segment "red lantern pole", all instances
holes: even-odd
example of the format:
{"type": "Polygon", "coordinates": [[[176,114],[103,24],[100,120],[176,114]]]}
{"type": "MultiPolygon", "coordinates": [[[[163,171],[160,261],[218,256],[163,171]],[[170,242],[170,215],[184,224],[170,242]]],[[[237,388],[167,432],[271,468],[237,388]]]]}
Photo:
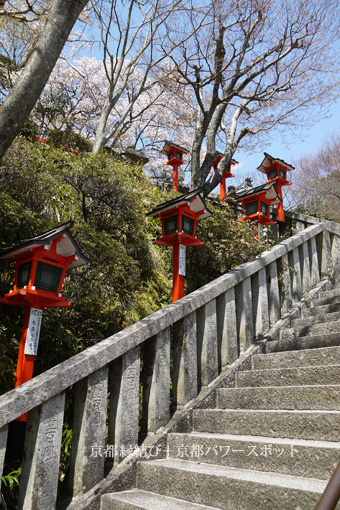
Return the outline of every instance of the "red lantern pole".
{"type": "Polygon", "coordinates": [[[32,307],[28,305],[25,310],[24,320],[21,337],[19,351],[16,373],[15,383],[15,387],[17,387],[33,378],[33,372],[35,357],[34,355],[29,355],[25,354],[25,348],[28,330],[30,315],[32,307]]]}
{"type": "Polygon", "coordinates": [[[285,222],[285,218],[284,211],[283,203],[282,186],[280,182],[277,182],[276,185],[276,189],[278,196],[279,197],[281,201],[280,202],[276,204],[277,210],[277,219],[280,221],[285,222]]]}
{"type": "Polygon", "coordinates": [[[178,171],[179,163],[175,160],[170,164],[172,164],[173,170],[173,190],[177,192],[178,192],[178,171]]]}
{"type": "Polygon", "coordinates": [[[180,244],[174,244],[173,249],[173,284],[172,299],[172,303],[180,299],[184,296],[184,275],[180,275],[180,266],[179,262],[180,250],[180,244]]]}

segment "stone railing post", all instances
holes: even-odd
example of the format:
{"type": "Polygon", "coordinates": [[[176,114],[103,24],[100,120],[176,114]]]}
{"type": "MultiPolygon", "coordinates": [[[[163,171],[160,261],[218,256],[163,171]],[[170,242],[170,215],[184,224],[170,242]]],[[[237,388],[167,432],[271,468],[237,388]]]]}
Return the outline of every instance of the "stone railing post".
{"type": "Polygon", "coordinates": [[[7,440],[8,432],[8,426],[6,425],[0,429],[0,481],[3,473],[4,461],[5,457],[7,440]]]}
{"type": "Polygon", "coordinates": [[[70,482],[72,489],[73,497],[90,489],[103,478],[104,472],[105,452],[104,454],[107,405],[108,367],[98,370],[77,384],[75,388],[74,417],[71,457],[70,482]]]}
{"type": "Polygon", "coordinates": [[[332,254],[333,266],[335,271],[335,275],[338,276],[340,275],[340,236],[334,234],[333,238],[332,249],[332,254]]]}
{"type": "Polygon", "coordinates": [[[335,278],[334,277],[334,272],[332,255],[332,251],[330,237],[330,233],[328,230],[324,230],[323,235],[323,253],[322,262],[323,260],[322,273],[326,276],[327,276],[331,279],[335,278]]]}
{"type": "Polygon", "coordinates": [[[303,243],[302,250],[303,257],[302,264],[302,288],[303,292],[308,292],[311,288],[311,271],[309,253],[308,243],[307,241],[303,243]]]}
{"type": "Polygon", "coordinates": [[[319,263],[317,245],[316,238],[314,237],[310,239],[311,260],[311,283],[312,287],[316,286],[320,281],[320,274],[319,263]]]}
{"type": "Polygon", "coordinates": [[[135,347],[112,363],[110,369],[110,408],[109,415],[108,444],[115,446],[115,456],[114,463],[117,464],[124,458],[124,449],[134,449],[138,444],[139,410],[140,376],[140,347],[135,347]]]}
{"type": "Polygon", "coordinates": [[[300,301],[302,297],[302,289],[301,268],[300,263],[299,248],[294,248],[289,255],[289,259],[291,267],[292,292],[292,296],[295,301],[300,301]]]}
{"type": "Polygon", "coordinates": [[[292,290],[291,276],[289,267],[288,256],[281,257],[281,262],[282,292],[282,313],[289,313],[292,308],[292,290]]]}
{"type": "Polygon", "coordinates": [[[206,386],[218,376],[218,349],[217,326],[216,299],[213,299],[205,305],[197,310],[197,332],[198,354],[198,378],[199,388],[206,386]]]}
{"type": "Polygon", "coordinates": [[[236,308],[235,289],[232,287],[220,296],[217,299],[217,320],[218,340],[220,356],[220,368],[222,369],[228,365],[233,363],[238,357],[237,325],[236,316],[236,308]]]}
{"type": "Polygon", "coordinates": [[[184,406],[190,400],[197,396],[198,388],[197,335],[196,312],[193,312],[177,322],[173,325],[173,349],[172,353],[173,359],[173,388],[172,399],[174,407],[178,409],[184,406]]]}
{"type": "Polygon", "coordinates": [[[143,357],[143,421],[142,427],[148,434],[153,433],[170,421],[170,328],[168,327],[149,340],[144,344],[143,357]]]}
{"type": "Polygon", "coordinates": [[[275,261],[270,264],[269,269],[269,279],[270,283],[269,288],[269,308],[270,326],[273,326],[281,317],[280,300],[279,283],[277,266],[277,262],[275,261]]]}
{"type": "Polygon", "coordinates": [[[237,322],[238,326],[240,353],[248,349],[254,341],[255,336],[254,332],[253,311],[252,301],[251,278],[247,276],[241,284],[236,287],[237,322]]]}
{"type": "Polygon", "coordinates": [[[60,454],[63,424],[65,397],[65,393],[62,393],[42,404],[28,413],[22,469],[20,482],[18,508],[25,510],[37,510],[56,509],[60,454]]]}
{"type": "Polygon", "coordinates": [[[255,336],[257,337],[262,336],[269,331],[269,308],[268,297],[267,284],[266,267],[260,269],[256,275],[254,275],[252,282],[252,291],[254,304],[255,318],[255,336]]]}

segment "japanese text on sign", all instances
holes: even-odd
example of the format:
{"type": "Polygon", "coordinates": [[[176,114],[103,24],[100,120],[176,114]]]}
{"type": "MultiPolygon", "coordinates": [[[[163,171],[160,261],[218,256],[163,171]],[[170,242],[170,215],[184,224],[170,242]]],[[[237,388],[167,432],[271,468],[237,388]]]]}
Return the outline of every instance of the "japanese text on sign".
{"type": "Polygon", "coordinates": [[[30,314],[29,322],[28,327],[26,339],[24,355],[32,355],[36,356],[37,355],[39,340],[41,324],[42,316],[42,310],[40,309],[32,308],[30,314]]]}

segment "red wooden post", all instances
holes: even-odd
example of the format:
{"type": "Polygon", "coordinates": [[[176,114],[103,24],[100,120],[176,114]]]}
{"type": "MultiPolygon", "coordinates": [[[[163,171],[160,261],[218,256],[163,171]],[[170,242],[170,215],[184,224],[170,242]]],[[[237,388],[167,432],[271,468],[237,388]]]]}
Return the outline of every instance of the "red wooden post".
{"type": "Polygon", "coordinates": [[[180,299],[184,296],[184,276],[180,274],[179,269],[179,257],[180,245],[176,243],[173,247],[173,284],[172,299],[172,303],[180,299]]]}

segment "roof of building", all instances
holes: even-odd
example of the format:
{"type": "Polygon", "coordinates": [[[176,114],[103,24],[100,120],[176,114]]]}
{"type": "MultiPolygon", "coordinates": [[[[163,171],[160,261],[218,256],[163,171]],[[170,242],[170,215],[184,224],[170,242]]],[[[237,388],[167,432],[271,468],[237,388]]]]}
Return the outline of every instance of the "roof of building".
{"type": "Polygon", "coordinates": [[[149,160],[149,159],[142,151],[138,150],[133,146],[128,146],[125,151],[121,153],[121,156],[125,157],[135,162],[140,163],[144,166],[149,160]]]}

